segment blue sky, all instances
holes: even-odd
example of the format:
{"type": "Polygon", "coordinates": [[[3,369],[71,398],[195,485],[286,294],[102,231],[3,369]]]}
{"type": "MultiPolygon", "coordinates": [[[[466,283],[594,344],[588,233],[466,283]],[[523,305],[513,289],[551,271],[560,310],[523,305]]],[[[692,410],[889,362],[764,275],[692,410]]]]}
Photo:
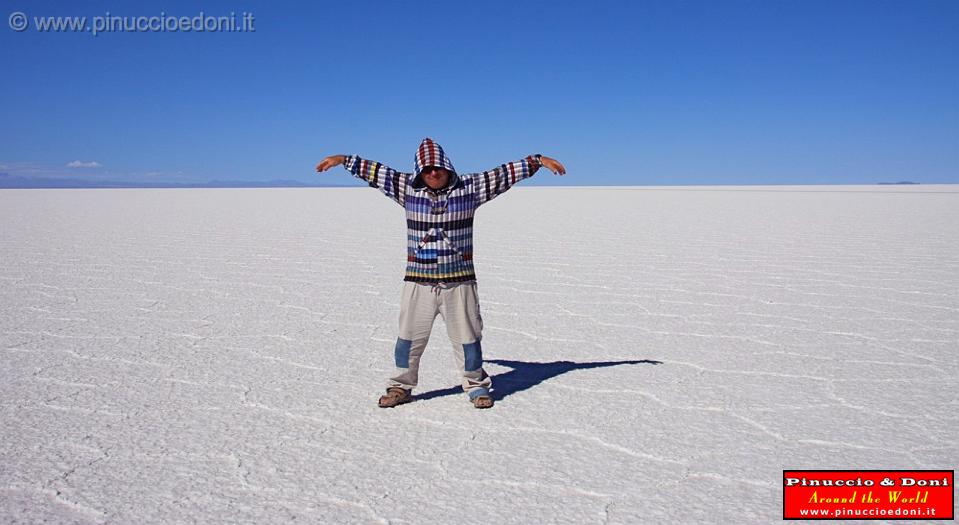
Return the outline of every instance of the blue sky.
{"type": "Polygon", "coordinates": [[[4,21],[13,11],[26,13],[30,28],[20,33],[0,26],[0,59],[4,76],[0,106],[0,172],[21,175],[168,182],[288,179],[346,184],[352,180],[344,170],[317,176],[312,168],[325,154],[354,153],[409,171],[417,143],[428,135],[442,144],[460,172],[483,170],[539,151],[566,163],[568,177],[538,176],[525,184],[848,184],[906,180],[928,183],[959,183],[959,1],[858,1],[448,2],[382,1],[283,3],[251,2],[42,2],[2,1],[4,21]],[[255,33],[43,33],[34,29],[33,16],[193,16],[253,13],[255,33]]]}

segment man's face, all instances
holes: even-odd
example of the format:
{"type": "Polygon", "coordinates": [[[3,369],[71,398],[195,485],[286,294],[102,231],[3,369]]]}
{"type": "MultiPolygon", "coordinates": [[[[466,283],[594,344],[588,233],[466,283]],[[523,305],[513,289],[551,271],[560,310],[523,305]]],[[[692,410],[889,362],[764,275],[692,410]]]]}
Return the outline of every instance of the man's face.
{"type": "Polygon", "coordinates": [[[434,190],[442,188],[449,182],[449,171],[443,168],[432,166],[427,166],[422,170],[421,175],[427,186],[434,190]]]}

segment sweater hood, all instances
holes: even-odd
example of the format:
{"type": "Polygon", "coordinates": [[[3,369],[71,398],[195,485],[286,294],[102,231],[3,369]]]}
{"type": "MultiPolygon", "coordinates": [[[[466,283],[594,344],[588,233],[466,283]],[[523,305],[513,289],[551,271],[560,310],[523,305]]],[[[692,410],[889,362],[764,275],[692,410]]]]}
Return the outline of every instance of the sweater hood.
{"type": "Polygon", "coordinates": [[[421,177],[422,170],[428,166],[434,166],[444,168],[450,172],[450,180],[446,188],[452,188],[457,186],[459,182],[459,178],[452,163],[446,155],[442,147],[431,139],[432,138],[424,138],[417,150],[414,159],[414,179],[412,184],[413,188],[418,189],[426,186],[421,177]]]}

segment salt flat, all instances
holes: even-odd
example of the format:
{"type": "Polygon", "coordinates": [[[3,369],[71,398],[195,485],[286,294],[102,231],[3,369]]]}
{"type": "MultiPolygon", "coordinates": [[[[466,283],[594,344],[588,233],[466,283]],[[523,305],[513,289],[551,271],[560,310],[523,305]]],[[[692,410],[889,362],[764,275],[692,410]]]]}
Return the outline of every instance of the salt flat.
{"type": "Polygon", "coordinates": [[[391,367],[405,255],[404,212],[373,189],[6,190],[0,199],[0,521],[72,523],[240,522],[375,523],[770,523],[782,519],[782,469],[954,469],[959,451],[959,186],[917,186],[646,188],[516,188],[482,208],[476,216],[476,263],[485,329],[483,345],[499,402],[491,411],[474,410],[457,390],[452,353],[439,318],[421,368],[421,400],[389,411],[374,405],[391,367]]]}

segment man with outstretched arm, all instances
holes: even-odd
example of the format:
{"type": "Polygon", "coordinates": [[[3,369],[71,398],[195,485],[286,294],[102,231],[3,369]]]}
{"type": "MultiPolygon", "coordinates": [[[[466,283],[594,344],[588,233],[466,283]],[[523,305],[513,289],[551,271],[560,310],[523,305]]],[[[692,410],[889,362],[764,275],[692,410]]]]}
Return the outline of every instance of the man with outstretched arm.
{"type": "Polygon", "coordinates": [[[379,407],[388,408],[412,401],[411,390],[417,386],[419,361],[429,339],[435,317],[442,316],[461,371],[463,388],[475,408],[492,408],[491,380],[483,368],[481,341],[483,323],[480,313],[473,262],[472,219],[477,208],[508,190],[516,183],[532,176],[542,165],[559,175],[565,175],[565,168],[556,160],[537,154],[480,173],[458,174],[441,146],[427,137],[415,152],[413,173],[399,172],[378,162],[351,155],[334,155],[326,158],[315,167],[319,173],[340,165],[403,207],[406,212],[408,245],[406,270],[402,292],[398,337],[394,348],[395,372],[388,380],[387,393],[379,398],[379,407]]]}

